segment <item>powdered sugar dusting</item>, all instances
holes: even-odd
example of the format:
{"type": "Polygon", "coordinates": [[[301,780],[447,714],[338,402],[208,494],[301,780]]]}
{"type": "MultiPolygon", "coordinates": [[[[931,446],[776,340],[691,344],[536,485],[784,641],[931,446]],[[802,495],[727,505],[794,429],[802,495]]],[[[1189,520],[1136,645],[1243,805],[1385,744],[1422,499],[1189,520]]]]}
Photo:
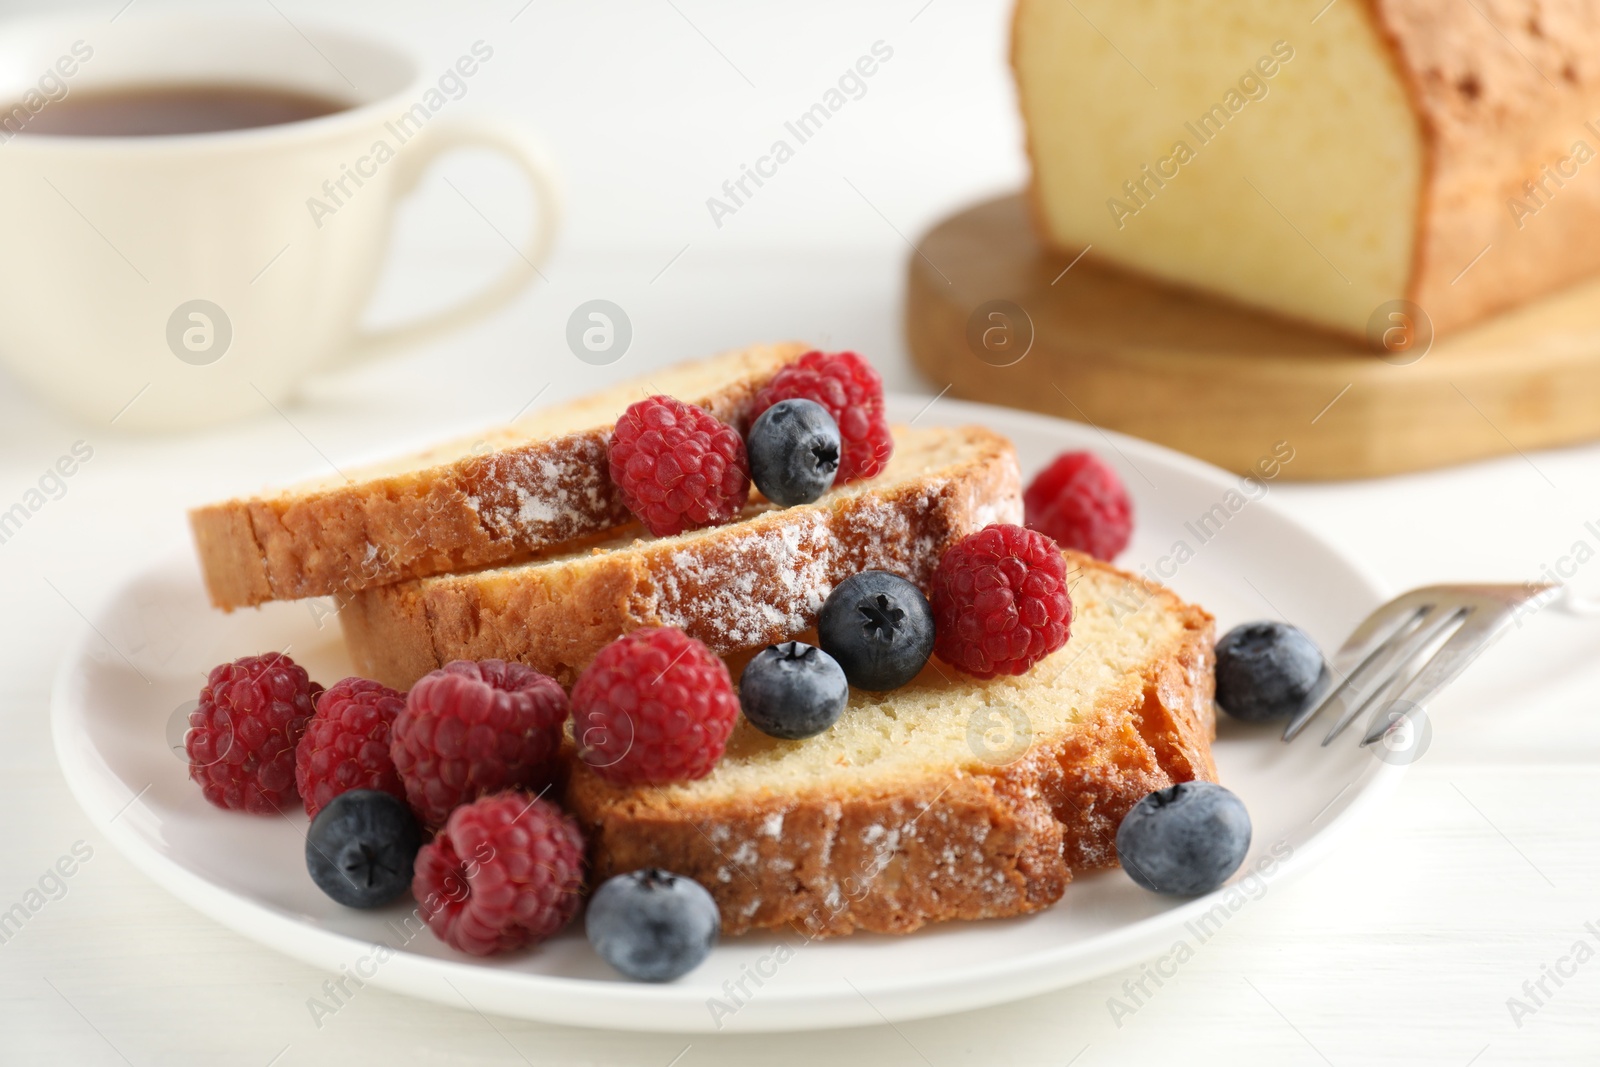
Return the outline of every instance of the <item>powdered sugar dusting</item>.
{"type": "Polygon", "coordinates": [[[666,555],[663,567],[653,568],[658,598],[657,611],[664,624],[679,627],[721,651],[752,647],[807,630],[838,577],[839,544],[822,510],[810,509],[788,515],[772,515],[752,522],[731,537],[693,540],[666,555]]]}
{"type": "Polygon", "coordinates": [[[977,529],[996,523],[1021,525],[1024,521],[1024,509],[1020,491],[1021,485],[1020,471],[1013,454],[1006,458],[1007,467],[1001,488],[993,496],[971,501],[977,529]]]}
{"type": "Polygon", "coordinates": [[[816,505],[763,512],[738,526],[676,538],[647,555],[655,596],[655,612],[663,625],[680,627],[718,652],[730,652],[792,638],[811,628],[824,601],[837,583],[866,569],[885,569],[926,587],[944,549],[953,540],[992,521],[1020,521],[1022,509],[1014,459],[1006,457],[1007,470],[997,479],[978,479],[980,486],[946,473],[920,472],[906,480],[856,484],[816,505]]]}
{"type": "Polygon", "coordinates": [[[985,502],[977,506],[974,511],[976,525],[979,529],[995,523],[1020,525],[1023,521],[1023,509],[1019,500],[1008,499],[985,502]]]}
{"type": "Polygon", "coordinates": [[[502,452],[485,457],[475,475],[476,491],[468,496],[468,506],[478,513],[481,523],[493,536],[532,546],[567,539],[623,522],[628,514],[607,474],[604,439],[576,435],[541,447],[502,452]]]}

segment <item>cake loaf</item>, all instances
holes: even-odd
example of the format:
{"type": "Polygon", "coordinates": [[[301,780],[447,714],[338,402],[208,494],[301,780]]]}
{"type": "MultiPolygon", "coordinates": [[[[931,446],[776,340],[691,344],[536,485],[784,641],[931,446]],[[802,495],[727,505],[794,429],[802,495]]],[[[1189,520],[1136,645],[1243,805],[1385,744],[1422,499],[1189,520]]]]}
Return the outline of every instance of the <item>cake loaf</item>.
{"type": "Polygon", "coordinates": [[[1600,5],[1572,0],[1465,3],[1454,0],[1370,0],[1302,5],[1269,0],[1018,0],[1011,51],[1032,165],[1031,202],[1042,238],[1069,255],[1088,254],[1147,274],[1375,342],[1391,327],[1444,332],[1600,271],[1600,243],[1589,239],[1600,217],[1600,56],[1600,5]]]}

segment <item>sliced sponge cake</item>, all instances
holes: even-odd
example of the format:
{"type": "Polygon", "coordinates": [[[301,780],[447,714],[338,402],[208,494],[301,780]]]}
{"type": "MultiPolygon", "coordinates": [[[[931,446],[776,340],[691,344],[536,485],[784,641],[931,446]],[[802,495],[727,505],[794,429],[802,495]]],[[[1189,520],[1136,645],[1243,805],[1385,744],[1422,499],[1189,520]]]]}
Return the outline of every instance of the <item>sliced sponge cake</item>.
{"type": "Polygon", "coordinates": [[[777,741],[740,720],[720,765],[705,779],[666,786],[613,786],[576,763],[566,799],[590,841],[594,880],[650,865],[692,876],[713,892],[727,932],[792,925],[808,936],[911,931],[931,921],[1009,916],[1040,910],[1060,897],[1073,871],[1115,864],[1114,833],[1127,809],[1149,792],[1183,780],[1213,779],[1212,617],[1158,586],[1076,553],[1068,553],[1075,612],[1069,644],[1022,675],[978,682],[934,660],[912,684],[882,695],[853,690],[843,718],[827,733],[802,741],[777,741]]]}
{"type": "Polygon", "coordinates": [[[346,642],[358,672],[401,689],[452,659],[502,658],[523,661],[569,685],[601,647],[629,629],[654,625],[677,626],[721,654],[761,646],[807,630],[835,583],[864,569],[887,569],[925,585],[947,545],[991,522],[1021,522],[1020,477],[1010,441],[979,427],[896,430],[894,458],[878,477],[837,488],[813,504],[783,509],[754,503],[736,523],[659,539],[641,539],[636,529],[583,549],[517,566],[405,582],[355,593],[339,612],[346,642]]]}
{"type": "Polygon", "coordinates": [[[574,540],[597,536],[631,520],[607,472],[607,445],[613,424],[629,404],[655,392],[675,396],[737,426],[744,420],[757,391],[780,369],[808,351],[803,344],[758,345],[675,367],[527,417],[513,424],[337,478],[310,483],[270,495],[232,500],[195,509],[189,515],[208,592],[216,607],[230,609],[274,600],[338,594],[407,579],[516,561],[574,540]]]}

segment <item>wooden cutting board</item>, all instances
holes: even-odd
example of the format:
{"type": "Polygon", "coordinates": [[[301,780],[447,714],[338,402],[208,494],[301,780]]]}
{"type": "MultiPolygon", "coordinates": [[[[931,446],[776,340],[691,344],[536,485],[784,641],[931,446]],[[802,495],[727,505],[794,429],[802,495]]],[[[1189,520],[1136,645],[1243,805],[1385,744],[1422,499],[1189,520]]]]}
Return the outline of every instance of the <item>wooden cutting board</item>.
{"type": "Polygon", "coordinates": [[[1282,467],[1282,477],[1304,480],[1378,476],[1600,438],[1600,279],[1577,286],[1425,345],[1421,335],[1396,332],[1398,352],[1345,339],[1117,270],[1098,261],[1092,247],[1078,258],[1046,251],[1035,239],[1019,195],[981,203],[946,220],[930,232],[910,258],[905,325],[913,361],[937,386],[949,383],[952,395],[1039,411],[1154,440],[1243,474],[1290,447],[1295,458],[1282,467]]]}

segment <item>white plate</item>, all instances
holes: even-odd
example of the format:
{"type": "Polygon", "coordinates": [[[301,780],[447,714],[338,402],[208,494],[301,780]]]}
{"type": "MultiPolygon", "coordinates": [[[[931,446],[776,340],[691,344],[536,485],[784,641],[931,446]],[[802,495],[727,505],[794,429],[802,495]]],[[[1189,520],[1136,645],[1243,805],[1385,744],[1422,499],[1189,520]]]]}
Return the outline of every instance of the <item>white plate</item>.
{"type": "MultiPolygon", "coordinates": [[[[1165,974],[1180,963],[1179,941],[1193,949],[1263,886],[1308,867],[1351,822],[1392,790],[1402,770],[1345,738],[1327,750],[1311,732],[1285,747],[1274,730],[1223,722],[1215,752],[1223,781],[1246,801],[1255,823],[1253,850],[1234,887],[1197,901],[1174,900],[1146,893],[1116,870],[1082,877],[1051,910],[1020,919],[945,924],[905,937],[865,935],[804,945],[796,934],[756,934],[726,941],[693,974],[665,986],[631,983],[608,971],[576,927],[538,949],[487,963],[456,954],[412,923],[409,899],[375,914],[343,909],[319,894],[303,868],[304,817],[273,819],[215,810],[187,779],[180,743],[186,715],[210,666],[248,653],[285,648],[317,678],[330,683],[350,670],[325,602],[283,603],[226,615],[209,609],[187,550],[112,591],[60,671],[51,702],[55,745],[66,779],[91,820],[145,873],[202,912],[250,937],[320,968],[441,1003],[557,1023],[638,1030],[740,1031],[852,1026],[970,1009],[1031,995],[1137,963],[1155,960],[1165,974]]],[[[1381,599],[1381,587],[1348,558],[1274,509],[1266,491],[1165,448],[1081,425],[1013,411],[942,400],[920,414],[921,424],[986,424],[1014,438],[1027,476],[1065,449],[1092,448],[1118,467],[1136,500],[1136,537],[1121,564],[1162,575],[1179,593],[1214,612],[1221,630],[1245,619],[1286,616],[1330,649],[1381,599]],[[1179,541],[1194,555],[1173,566],[1179,541]]],[[[904,397],[891,403],[896,419],[916,417],[926,401],[904,397]]]]}

